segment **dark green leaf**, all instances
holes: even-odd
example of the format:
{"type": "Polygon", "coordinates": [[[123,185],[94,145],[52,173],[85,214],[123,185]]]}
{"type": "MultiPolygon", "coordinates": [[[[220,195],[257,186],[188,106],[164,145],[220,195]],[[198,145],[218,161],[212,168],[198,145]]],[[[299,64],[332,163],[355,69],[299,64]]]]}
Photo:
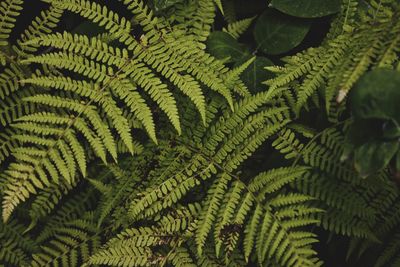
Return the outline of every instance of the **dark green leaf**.
{"type": "Polygon", "coordinates": [[[242,45],[229,34],[224,32],[219,31],[215,31],[208,37],[207,42],[207,49],[210,54],[219,59],[225,59],[229,58],[228,62],[232,62],[237,61],[244,57],[248,53],[244,45],[242,45]]]}
{"type": "Polygon", "coordinates": [[[361,77],[353,89],[350,96],[351,107],[355,117],[366,119],[373,118],[389,120],[391,119],[398,123],[400,122],[400,77],[400,73],[394,70],[384,69],[377,69],[368,73],[361,77]]]}
{"type": "Polygon", "coordinates": [[[281,54],[289,51],[300,44],[307,34],[310,28],[310,21],[291,17],[271,9],[267,9],[258,19],[255,27],[254,34],[257,43],[262,52],[273,55],[281,54]]]}
{"type": "Polygon", "coordinates": [[[340,11],[341,5],[341,0],[272,0],[271,5],[272,7],[277,9],[284,13],[294,16],[298,17],[307,18],[312,18],[321,17],[336,13],[340,11]]]}
{"type": "Polygon", "coordinates": [[[398,150],[399,145],[397,141],[389,142],[372,141],[364,144],[355,150],[355,169],[359,172],[361,176],[365,177],[377,172],[382,169],[388,165],[390,161],[398,150]]]}
{"type": "Polygon", "coordinates": [[[362,145],[368,142],[382,138],[382,134],[383,124],[382,120],[371,119],[367,120],[363,119],[358,119],[353,122],[350,126],[347,132],[346,138],[346,142],[354,145],[357,147],[362,145]]]}
{"type": "MultiPolygon", "coordinates": [[[[242,73],[241,78],[250,91],[254,93],[257,92],[262,91],[266,89],[266,85],[261,84],[265,81],[272,78],[273,74],[265,69],[266,66],[272,66],[274,62],[265,57],[257,57],[248,68],[242,73]]],[[[243,60],[244,62],[251,58],[251,55],[243,60]]]]}
{"type": "Polygon", "coordinates": [[[346,134],[346,138],[344,144],[343,151],[341,157],[341,161],[347,160],[353,153],[356,147],[360,146],[371,141],[380,139],[382,136],[382,121],[373,119],[368,120],[360,119],[356,120],[350,124],[346,134]]]}

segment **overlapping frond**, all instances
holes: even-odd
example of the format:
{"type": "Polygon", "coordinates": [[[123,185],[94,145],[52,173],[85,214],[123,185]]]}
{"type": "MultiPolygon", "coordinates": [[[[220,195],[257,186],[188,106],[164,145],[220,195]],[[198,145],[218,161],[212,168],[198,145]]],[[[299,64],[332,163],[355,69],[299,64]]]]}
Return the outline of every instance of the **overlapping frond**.
{"type": "MultiPolygon", "coordinates": [[[[21,35],[13,45],[8,39],[15,22],[15,18],[21,12],[23,1],[3,1],[0,8],[1,32],[0,37],[3,48],[1,49],[6,56],[5,65],[0,74],[0,125],[2,126],[0,132],[2,142],[0,153],[1,162],[8,160],[16,148],[20,146],[20,142],[17,137],[24,134],[16,128],[12,128],[11,124],[24,115],[32,113],[37,110],[35,104],[26,102],[23,99],[41,91],[41,89],[22,85],[20,81],[25,78],[31,75],[32,71],[19,61],[37,51],[37,46],[25,45],[22,43],[29,38],[33,38],[45,33],[49,33],[56,25],[62,14],[61,10],[54,7],[50,7],[32,20],[32,24],[21,35]]],[[[4,187],[7,187],[8,181],[4,173],[2,182],[4,187]]]]}
{"type": "Polygon", "coordinates": [[[385,2],[370,1],[368,11],[363,11],[363,7],[358,7],[358,1],[349,0],[343,1],[342,12],[333,23],[327,38],[319,48],[311,48],[294,56],[286,58],[286,64],[282,67],[269,67],[270,70],[277,73],[277,77],[272,79],[268,83],[272,90],[285,90],[284,86],[290,86],[297,81],[301,83],[292,89],[296,92],[297,112],[307,104],[307,100],[320,90],[324,92],[323,95],[328,113],[334,113],[355,83],[368,69],[378,67],[386,67],[393,68],[397,57],[395,51],[399,51],[398,40],[393,34],[398,31],[399,19],[398,21],[399,6],[389,1],[385,2]]]}
{"type": "Polygon", "coordinates": [[[277,132],[277,131],[288,122],[281,119],[286,112],[286,108],[277,106],[268,107],[268,102],[265,92],[260,94],[246,98],[235,106],[235,112],[231,114],[228,110],[223,117],[212,124],[208,127],[208,131],[201,130],[193,133],[193,137],[187,137],[187,142],[195,149],[192,153],[190,161],[185,162],[180,171],[169,177],[154,188],[149,188],[148,192],[144,193],[144,197],[134,202],[130,212],[133,217],[154,214],[174,204],[175,203],[203,180],[209,179],[218,169],[223,169],[229,172],[233,172],[246,159],[270,136],[277,132]],[[203,140],[203,144],[195,143],[191,143],[194,138],[198,140],[203,140]],[[199,146],[203,148],[199,152],[195,148],[199,146]],[[259,109],[264,106],[260,111],[259,109]]]}
{"type": "MultiPolygon", "coordinates": [[[[56,22],[57,14],[37,20],[36,24],[43,24],[42,28],[26,32],[23,36],[18,53],[22,55],[24,50],[34,53],[38,47],[47,46],[56,51],[30,56],[21,62],[25,64],[37,63],[58,71],[38,71],[29,78],[24,75],[19,75],[15,86],[23,85],[43,88],[40,93],[24,95],[19,100],[24,107],[40,106],[41,112],[33,112],[32,107],[27,116],[16,116],[12,127],[20,132],[13,137],[22,145],[12,154],[17,162],[11,164],[6,172],[8,182],[3,201],[3,218],[7,219],[17,204],[24,201],[32,194],[49,187],[53,184],[72,183],[78,179],[78,173],[85,177],[88,158],[88,148],[106,163],[110,158],[116,161],[118,153],[117,144],[123,143],[131,154],[135,153],[133,130],[140,123],[153,141],[157,143],[155,116],[160,116],[154,110],[154,106],[158,107],[168,118],[178,133],[182,133],[180,117],[176,100],[176,88],[182,94],[187,96],[197,109],[203,122],[207,121],[204,89],[208,88],[222,94],[233,109],[233,91],[245,95],[248,91],[238,78],[245,65],[230,72],[224,65],[207,54],[187,30],[170,30],[171,25],[162,17],[158,18],[142,1],[123,1],[143,30],[141,41],[135,38],[129,18],[122,17],[102,5],[85,0],[54,1],[48,1],[52,6],[52,12],[59,14],[63,10],[71,11],[99,25],[111,33],[119,45],[97,37],[89,38],[84,35],[68,33],[50,33],[49,29],[56,22]],[[66,77],[62,74],[65,70],[75,73],[74,78],[66,77]]],[[[4,77],[8,85],[10,81],[9,77],[4,77]]],[[[14,90],[11,86],[5,93],[14,90]]],[[[198,3],[207,7],[207,3],[198,3]]]]}
{"type": "Polygon", "coordinates": [[[22,234],[25,228],[25,226],[21,224],[16,221],[11,221],[6,224],[0,222],[0,262],[3,264],[9,264],[12,266],[23,266],[28,264],[30,256],[33,253],[37,250],[37,244],[26,234],[22,234]]]}
{"type": "Polygon", "coordinates": [[[318,104],[318,93],[323,96],[329,118],[338,122],[346,95],[364,72],[375,67],[395,68],[400,50],[400,4],[394,1],[367,0],[367,9],[356,0],[342,0],[342,11],[332,17],[332,27],[322,44],[283,59],[284,66],[268,67],[277,75],[267,82],[269,90],[251,95],[239,77],[255,58],[231,69],[205,51],[205,42],[214,24],[214,18],[220,11],[229,24],[223,30],[237,39],[251,24],[254,18],[237,20],[232,1],[200,0],[177,1],[161,14],[157,13],[144,0],[120,0],[119,6],[127,9],[124,16],[113,10],[107,1],[77,0],[42,0],[49,5],[12,45],[9,37],[23,4],[23,0],[6,0],[0,3],[0,193],[3,202],[1,210],[5,223],[0,222],[0,264],[15,266],[275,266],[323,266],[317,254],[318,233],[324,231],[351,239],[347,257],[361,256],[370,251],[375,267],[399,265],[400,193],[387,169],[365,179],[360,177],[350,162],[343,161],[345,122],[341,122],[320,131],[301,124],[309,118],[292,118],[309,107],[309,99],[318,104]],[[65,10],[99,26],[103,31],[93,37],[67,31],[53,32],[65,10]],[[258,156],[268,152],[268,160],[259,161],[258,156]]]}
{"type": "Polygon", "coordinates": [[[32,255],[33,259],[29,266],[77,266],[81,265],[89,259],[89,258],[100,245],[100,238],[95,229],[96,229],[89,214],[87,219],[79,219],[66,222],[59,226],[55,227],[52,231],[52,236],[46,240],[42,241],[40,251],[32,255]]]}

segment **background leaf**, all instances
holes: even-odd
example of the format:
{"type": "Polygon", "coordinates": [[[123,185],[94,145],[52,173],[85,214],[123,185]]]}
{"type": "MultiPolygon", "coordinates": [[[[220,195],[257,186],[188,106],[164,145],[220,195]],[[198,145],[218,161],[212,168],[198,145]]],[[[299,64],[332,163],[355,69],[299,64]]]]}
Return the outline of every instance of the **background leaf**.
{"type": "Polygon", "coordinates": [[[257,20],[254,32],[255,39],[261,51],[267,54],[274,55],[281,54],[289,51],[299,45],[303,40],[309,31],[310,29],[310,22],[306,20],[290,17],[272,9],[267,9],[257,20]]]}
{"type": "Polygon", "coordinates": [[[229,34],[225,32],[220,31],[216,31],[211,34],[207,40],[207,49],[210,54],[219,59],[225,59],[229,58],[228,62],[233,62],[239,60],[248,54],[246,47],[242,45],[229,34]]]}
{"type": "Polygon", "coordinates": [[[321,17],[329,15],[336,13],[340,11],[341,4],[341,0],[272,0],[271,4],[273,8],[275,8],[282,12],[293,16],[305,18],[312,18],[321,17]]]}
{"type": "MultiPolygon", "coordinates": [[[[263,84],[263,82],[273,77],[273,74],[265,69],[266,66],[271,66],[274,64],[272,61],[265,57],[258,56],[242,74],[241,77],[242,80],[248,88],[253,93],[262,91],[266,89],[266,85],[263,84]]],[[[244,59],[241,63],[246,61],[252,57],[250,56],[244,59]]]]}
{"type": "Polygon", "coordinates": [[[397,151],[399,145],[397,141],[389,142],[372,141],[365,144],[356,149],[355,154],[355,168],[361,175],[365,177],[380,170],[385,167],[386,167],[397,151]]]}
{"type": "Polygon", "coordinates": [[[376,69],[362,76],[351,93],[351,104],[352,110],[356,118],[360,118],[367,119],[371,118],[384,119],[392,119],[400,123],[400,77],[400,73],[396,71],[387,69],[376,69]]]}

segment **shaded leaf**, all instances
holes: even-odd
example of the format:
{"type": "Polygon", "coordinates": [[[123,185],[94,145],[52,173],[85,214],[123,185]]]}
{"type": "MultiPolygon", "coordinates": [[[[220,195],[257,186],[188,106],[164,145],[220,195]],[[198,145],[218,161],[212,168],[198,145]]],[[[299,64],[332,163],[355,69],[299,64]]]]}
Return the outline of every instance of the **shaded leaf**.
{"type": "Polygon", "coordinates": [[[364,177],[377,172],[387,166],[397,151],[399,145],[397,141],[387,142],[373,141],[364,144],[355,150],[355,167],[358,172],[364,177]]]}
{"type": "Polygon", "coordinates": [[[309,31],[310,29],[310,21],[291,17],[271,9],[267,9],[257,20],[254,32],[255,39],[261,51],[267,54],[275,55],[287,52],[299,45],[303,40],[309,31]]]}
{"type": "Polygon", "coordinates": [[[272,7],[277,9],[282,12],[293,16],[305,18],[312,18],[321,17],[333,14],[339,12],[341,7],[341,0],[272,0],[271,5],[272,7]]]}
{"type": "MultiPolygon", "coordinates": [[[[275,64],[272,61],[265,57],[257,57],[241,75],[241,79],[252,93],[255,93],[266,89],[266,85],[263,85],[263,82],[273,77],[273,74],[265,69],[266,66],[271,66],[275,64]]],[[[248,56],[242,61],[244,62],[252,56],[248,56]]]]}
{"type": "Polygon", "coordinates": [[[207,49],[211,55],[219,59],[225,59],[229,58],[228,62],[232,62],[237,61],[248,53],[244,45],[242,45],[229,34],[225,32],[220,31],[212,32],[207,40],[207,49]]]}
{"type": "Polygon", "coordinates": [[[365,119],[375,118],[388,120],[392,119],[398,123],[400,120],[400,73],[396,71],[387,69],[376,69],[362,76],[351,92],[350,99],[351,107],[355,117],[365,119]]]}

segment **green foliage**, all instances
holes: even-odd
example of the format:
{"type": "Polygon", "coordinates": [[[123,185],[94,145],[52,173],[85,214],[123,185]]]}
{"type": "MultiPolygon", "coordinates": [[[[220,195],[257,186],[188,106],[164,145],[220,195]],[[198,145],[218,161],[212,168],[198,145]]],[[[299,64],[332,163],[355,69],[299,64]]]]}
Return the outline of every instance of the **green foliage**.
{"type": "Polygon", "coordinates": [[[308,21],[292,18],[282,15],[282,14],[271,9],[272,10],[266,10],[258,19],[254,31],[254,35],[259,49],[261,49],[265,54],[275,55],[284,53],[292,49],[300,44],[310,29],[310,24],[308,21]]]}
{"type": "Polygon", "coordinates": [[[321,17],[339,12],[341,5],[341,1],[337,0],[302,0],[294,2],[289,0],[272,0],[271,3],[272,7],[275,8],[284,13],[298,17],[310,18],[321,17]]]}
{"type": "Polygon", "coordinates": [[[271,67],[270,70],[278,74],[278,77],[268,82],[271,91],[284,90],[294,84],[296,99],[296,108],[297,112],[306,106],[308,99],[316,94],[321,87],[327,111],[331,114],[333,121],[338,115],[336,111],[340,110],[349,91],[360,77],[370,68],[385,67],[391,67],[397,60],[397,51],[399,47],[399,42],[391,37],[398,30],[399,24],[397,13],[399,8],[398,3],[391,1],[380,2],[370,1],[371,8],[366,10],[358,7],[358,1],[343,1],[341,14],[336,18],[324,43],[319,48],[310,48],[292,57],[285,58],[286,64],[282,67],[271,67]]]}
{"type": "Polygon", "coordinates": [[[400,120],[400,116],[399,118],[400,111],[396,100],[400,98],[400,94],[397,89],[400,84],[400,75],[398,71],[383,69],[378,69],[364,75],[357,83],[351,96],[351,108],[356,119],[374,119],[393,120],[397,125],[400,120]]]}
{"type": "Polygon", "coordinates": [[[166,9],[178,3],[183,2],[180,0],[154,0],[150,2],[152,2],[152,5],[155,11],[158,12],[166,9]]]}
{"type": "Polygon", "coordinates": [[[400,3],[390,0],[296,1],[272,0],[270,6],[264,1],[199,0],[177,1],[121,0],[117,2],[89,0],[43,0],[43,9],[26,26],[20,19],[33,1],[8,0],[0,2],[0,196],[2,200],[0,230],[0,266],[280,266],[285,267],[328,266],[340,261],[340,266],[400,266],[400,193],[398,185],[400,167],[398,101],[400,34],[400,3]],[[320,21],[330,26],[323,39],[312,30],[320,21]],[[346,253],[331,255],[332,250],[346,253]]]}
{"type": "MultiPolygon", "coordinates": [[[[350,127],[348,134],[348,148],[343,156],[348,157],[351,152],[354,152],[354,161],[355,167],[363,177],[375,173],[388,165],[398,151],[399,123],[398,113],[397,111],[398,107],[397,103],[400,98],[397,88],[400,83],[399,74],[397,71],[385,69],[378,69],[369,72],[360,78],[351,94],[351,108],[354,115],[354,121],[350,127]],[[369,135],[364,133],[369,131],[369,135]]],[[[397,165],[393,164],[397,173],[399,169],[397,165]]]]}
{"type": "Polygon", "coordinates": [[[223,31],[229,33],[233,38],[238,39],[249,27],[252,23],[254,21],[255,17],[251,17],[253,18],[248,18],[233,22],[228,24],[226,28],[223,28],[223,31]]]}
{"type": "Polygon", "coordinates": [[[257,92],[262,91],[263,87],[263,82],[273,77],[272,76],[268,71],[267,72],[264,68],[268,66],[272,66],[273,62],[267,58],[259,56],[260,57],[256,57],[254,61],[245,69],[240,77],[241,79],[251,92],[257,92]]]}
{"type": "Polygon", "coordinates": [[[130,32],[132,26],[128,19],[116,15],[105,7],[85,1],[69,1],[52,1],[53,5],[61,9],[66,9],[103,26],[126,48],[120,48],[98,39],[65,32],[45,35],[29,40],[23,44],[49,46],[60,51],[31,56],[21,63],[37,63],[63,70],[68,70],[87,80],[67,77],[52,74],[48,75],[38,74],[21,81],[25,84],[58,90],[58,95],[46,93],[23,98],[23,101],[49,108],[51,111],[34,113],[18,118],[15,128],[22,130],[22,134],[15,137],[24,145],[14,157],[21,162],[11,165],[7,171],[9,180],[3,203],[3,217],[7,219],[17,204],[27,199],[31,194],[50,185],[48,172],[56,183],[64,178],[67,183],[72,183],[76,176],[77,166],[82,175],[86,174],[86,156],[84,152],[86,144],[106,163],[108,155],[115,161],[117,157],[117,143],[120,139],[131,154],[135,153],[131,128],[144,128],[153,141],[157,142],[153,113],[142,95],[144,93],[164,112],[179,134],[182,131],[176,101],[169,87],[174,86],[190,99],[197,108],[204,123],[205,120],[205,101],[201,83],[223,95],[232,106],[232,92],[236,82],[225,84],[227,69],[196,46],[196,42],[180,29],[169,28],[168,22],[153,16],[152,12],[139,1],[125,1],[128,10],[132,12],[145,32],[142,36],[142,41],[137,41],[130,32]],[[74,137],[79,134],[83,136],[85,140],[79,140],[74,137]],[[167,83],[162,82],[161,77],[167,79],[167,83]],[[123,108],[117,103],[124,103],[123,108]],[[185,65],[186,71],[181,70],[185,65]],[[129,112],[133,116],[126,116],[129,112]]]}
{"type": "Polygon", "coordinates": [[[207,47],[209,52],[217,58],[225,61],[226,62],[231,62],[235,61],[239,58],[243,58],[246,54],[245,48],[238,43],[230,33],[216,31],[211,34],[207,40],[207,47]]]}

